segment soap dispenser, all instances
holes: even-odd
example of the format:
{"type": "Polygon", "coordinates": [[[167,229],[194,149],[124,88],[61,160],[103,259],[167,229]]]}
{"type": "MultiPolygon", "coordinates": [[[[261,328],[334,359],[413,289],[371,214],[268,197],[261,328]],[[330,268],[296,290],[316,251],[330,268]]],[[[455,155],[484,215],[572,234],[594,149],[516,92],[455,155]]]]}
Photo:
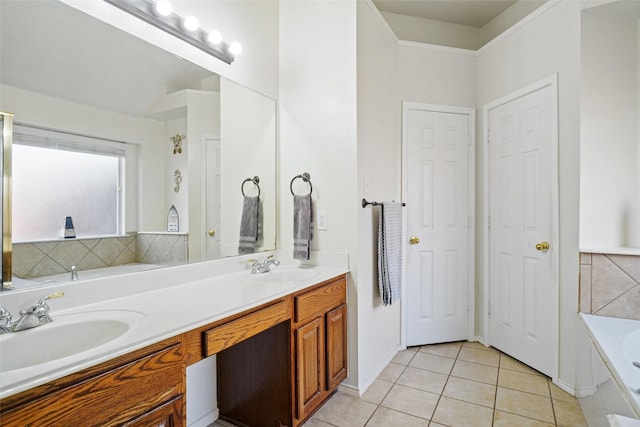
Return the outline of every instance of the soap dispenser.
{"type": "Polygon", "coordinates": [[[74,238],[76,237],[76,233],[74,228],[73,221],[71,216],[67,216],[65,220],[64,231],[64,238],[74,238]]]}

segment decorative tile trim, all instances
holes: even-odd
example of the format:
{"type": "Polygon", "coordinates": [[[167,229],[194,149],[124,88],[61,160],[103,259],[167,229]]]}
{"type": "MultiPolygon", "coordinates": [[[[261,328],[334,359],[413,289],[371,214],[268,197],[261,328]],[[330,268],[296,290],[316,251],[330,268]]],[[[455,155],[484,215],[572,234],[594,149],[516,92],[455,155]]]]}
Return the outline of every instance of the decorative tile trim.
{"type": "Polygon", "coordinates": [[[580,293],[579,297],[580,311],[586,313],[605,316],[640,320],[640,256],[631,255],[580,253],[580,293]]]}
{"type": "Polygon", "coordinates": [[[76,266],[78,271],[134,263],[142,263],[166,265],[173,265],[188,262],[188,236],[184,234],[174,235],[163,233],[154,234],[150,233],[117,237],[86,239],[69,239],[57,241],[30,243],[13,243],[13,274],[20,278],[26,279],[70,272],[72,266],[76,266]]]}

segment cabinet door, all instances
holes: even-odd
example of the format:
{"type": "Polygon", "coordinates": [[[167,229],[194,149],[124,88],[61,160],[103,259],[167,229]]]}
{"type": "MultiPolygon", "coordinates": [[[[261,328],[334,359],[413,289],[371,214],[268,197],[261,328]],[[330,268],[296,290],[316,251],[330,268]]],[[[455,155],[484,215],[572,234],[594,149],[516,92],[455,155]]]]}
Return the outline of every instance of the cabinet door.
{"type": "Polygon", "coordinates": [[[327,364],[326,368],[327,376],[327,389],[332,390],[339,385],[341,381],[345,379],[347,375],[347,306],[344,304],[339,307],[326,313],[326,344],[327,364]]]}
{"type": "Polygon", "coordinates": [[[297,414],[297,418],[302,419],[308,413],[314,409],[323,399],[325,387],[325,366],[324,357],[325,351],[323,317],[318,317],[301,327],[295,330],[296,352],[296,396],[297,402],[296,406],[297,414]]]}

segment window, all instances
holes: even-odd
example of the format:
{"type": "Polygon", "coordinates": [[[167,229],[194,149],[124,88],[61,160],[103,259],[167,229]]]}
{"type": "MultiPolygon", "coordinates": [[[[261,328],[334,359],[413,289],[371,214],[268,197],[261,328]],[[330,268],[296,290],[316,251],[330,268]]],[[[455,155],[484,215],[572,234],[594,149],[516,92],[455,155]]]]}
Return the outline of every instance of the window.
{"type": "Polygon", "coordinates": [[[77,237],[91,237],[122,234],[123,186],[125,155],[125,144],[31,127],[16,125],[14,129],[14,142],[12,154],[12,225],[14,241],[26,241],[58,239],[63,236],[64,222],[67,215],[72,217],[77,237]]]}

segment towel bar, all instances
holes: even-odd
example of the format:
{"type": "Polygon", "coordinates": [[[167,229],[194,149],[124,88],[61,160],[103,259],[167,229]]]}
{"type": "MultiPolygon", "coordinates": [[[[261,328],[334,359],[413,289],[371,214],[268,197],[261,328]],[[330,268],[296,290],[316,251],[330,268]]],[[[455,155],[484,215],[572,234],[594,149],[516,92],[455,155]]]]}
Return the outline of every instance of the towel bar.
{"type": "Polygon", "coordinates": [[[258,191],[258,197],[260,197],[261,191],[259,184],[260,180],[258,176],[254,176],[253,178],[246,178],[242,183],[241,187],[241,191],[243,196],[246,197],[244,190],[244,186],[246,182],[251,182],[257,187],[258,191]]]}
{"type": "Polygon", "coordinates": [[[312,185],[310,179],[310,174],[306,172],[305,173],[298,175],[294,176],[291,181],[290,184],[290,190],[292,195],[294,196],[296,195],[293,190],[293,184],[296,179],[302,179],[303,181],[308,183],[310,188],[310,191],[308,195],[311,195],[313,190],[312,185]]]}
{"type": "MultiPolygon", "coordinates": [[[[363,198],[362,201],[362,207],[364,208],[369,205],[376,206],[380,205],[383,203],[374,201],[370,202],[363,198]]],[[[404,202],[400,204],[404,207],[407,205],[404,202]]]]}

